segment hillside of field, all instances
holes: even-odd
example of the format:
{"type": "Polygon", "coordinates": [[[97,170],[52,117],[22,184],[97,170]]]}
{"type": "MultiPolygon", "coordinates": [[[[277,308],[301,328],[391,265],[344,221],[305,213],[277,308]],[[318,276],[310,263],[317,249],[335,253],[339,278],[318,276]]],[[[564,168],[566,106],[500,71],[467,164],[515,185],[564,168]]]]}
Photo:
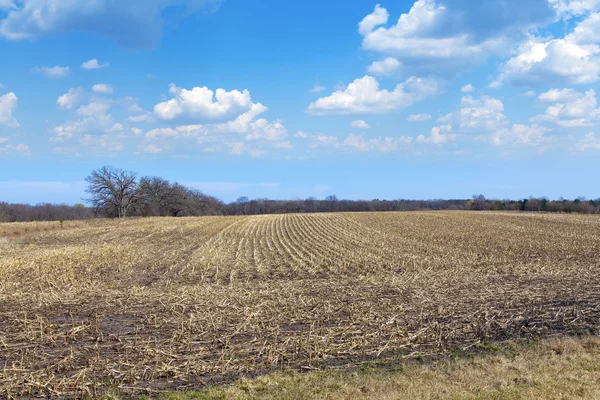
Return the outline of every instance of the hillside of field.
{"type": "Polygon", "coordinates": [[[166,390],[187,390],[286,369],[309,371],[322,368],[353,368],[371,362],[390,367],[411,360],[433,360],[474,352],[491,344],[514,339],[537,339],[554,335],[597,334],[600,321],[600,216],[446,211],[403,213],[296,214],[224,217],[156,218],[0,224],[0,397],[81,395],[96,396],[109,391],[126,394],[154,393],[166,390]]]}

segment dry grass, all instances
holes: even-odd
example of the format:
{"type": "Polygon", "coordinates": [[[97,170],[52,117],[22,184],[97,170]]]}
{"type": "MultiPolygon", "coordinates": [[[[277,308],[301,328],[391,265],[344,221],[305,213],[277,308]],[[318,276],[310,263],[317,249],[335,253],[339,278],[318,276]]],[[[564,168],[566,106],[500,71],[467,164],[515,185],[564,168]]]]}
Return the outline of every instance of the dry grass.
{"type": "Polygon", "coordinates": [[[322,367],[353,367],[371,359],[390,366],[399,359],[447,355],[458,349],[465,351],[485,343],[517,338],[536,338],[558,333],[596,333],[600,320],[600,220],[599,216],[529,215],[501,213],[423,212],[214,217],[66,223],[63,229],[57,223],[19,224],[0,224],[4,239],[0,239],[0,397],[77,395],[97,396],[108,390],[134,394],[191,388],[286,368],[306,370],[322,367]]]}
{"type": "Polygon", "coordinates": [[[396,365],[391,369],[369,364],[350,370],[324,370],[300,374],[291,371],[274,373],[254,379],[243,378],[230,385],[209,388],[199,392],[174,393],[152,396],[161,400],[222,399],[240,400],[245,399],[326,399],[330,400],[355,399],[389,400],[396,399],[427,400],[476,400],[549,400],[586,399],[591,400],[600,398],[600,338],[587,337],[582,339],[566,338],[547,340],[534,344],[509,344],[482,356],[451,361],[446,359],[420,365],[413,363],[396,365]]]}

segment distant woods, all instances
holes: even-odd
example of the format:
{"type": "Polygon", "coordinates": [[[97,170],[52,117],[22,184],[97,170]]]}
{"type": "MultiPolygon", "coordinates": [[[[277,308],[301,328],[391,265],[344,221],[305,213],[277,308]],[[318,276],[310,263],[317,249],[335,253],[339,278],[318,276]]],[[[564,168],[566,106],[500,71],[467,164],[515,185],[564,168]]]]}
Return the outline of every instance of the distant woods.
{"type": "Polygon", "coordinates": [[[407,211],[426,210],[497,210],[576,213],[600,213],[600,199],[590,200],[583,198],[550,200],[546,198],[531,198],[519,200],[488,200],[482,195],[474,196],[470,199],[442,200],[401,200],[350,200],[338,199],[334,194],[322,199],[311,197],[305,199],[285,200],[251,199],[244,196],[228,204],[198,190],[154,176],[139,177],[136,173],[106,166],[92,172],[85,179],[87,183],[87,197],[83,200],[89,205],[40,204],[36,205],[0,203],[0,222],[64,220],[86,219],[99,217],[108,218],[163,216],[244,215],[267,214],[327,212],[407,211]]]}
{"type": "Polygon", "coordinates": [[[173,183],[156,176],[138,178],[136,173],[106,166],[92,172],[85,180],[88,184],[86,192],[90,196],[85,199],[91,206],[95,215],[112,218],[119,218],[137,216],[186,216],[217,215],[222,214],[223,203],[218,199],[204,194],[199,190],[186,187],[176,182],[173,183]]]}

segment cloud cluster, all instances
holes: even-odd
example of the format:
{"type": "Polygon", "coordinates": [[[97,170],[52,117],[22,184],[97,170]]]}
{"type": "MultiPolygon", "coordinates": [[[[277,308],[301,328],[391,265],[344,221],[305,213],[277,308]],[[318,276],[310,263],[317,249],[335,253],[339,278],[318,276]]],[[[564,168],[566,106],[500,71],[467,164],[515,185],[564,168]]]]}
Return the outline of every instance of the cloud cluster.
{"type": "Polygon", "coordinates": [[[34,72],[42,74],[49,78],[62,78],[70,75],[70,67],[56,66],[54,67],[35,67],[33,70],[34,72]]]}
{"type": "MultiPolygon", "coordinates": [[[[507,80],[516,85],[527,85],[540,84],[548,82],[559,82],[567,84],[588,84],[598,81],[600,74],[600,13],[592,12],[576,24],[572,32],[562,38],[553,38],[549,39],[534,36],[519,47],[517,54],[506,62],[501,69],[499,80],[507,80]]],[[[583,5],[584,1],[577,2],[573,1],[568,4],[583,13],[591,8],[583,5]]]]}
{"type": "Polygon", "coordinates": [[[17,106],[17,101],[18,99],[14,92],[10,92],[1,96],[0,97],[0,126],[7,126],[12,128],[16,128],[20,126],[19,122],[16,119],[13,115],[13,113],[17,106]]]}
{"type": "Polygon", "coordinates": [[[437,84],[433,79],[413,77],[395,86],[394,90],[380,89],[379,83],[376,78],[367,75],[352,82],[343,90],[339,90],[326,97],[322,97],[310,104],[305,112],[315,115],[344,114],[380,113],[409,106],[437,93],[437,84]]]}
{"type": "Polygon", "coordinates": [[[92,59],[90,60],[82,63],[81,66],[82,69],[89,70],[105,68],[109,66],[108,62],[100,64],[97,59],[92,59]]]}
{"type": "Polygon", "coordinates": [[[154,108],[154,112],[157,117],[163,120],[173,120],[182,117],[197,120],[222,120],[232,116],[249,110],[252,106],[252,102],[248,90],[241,92],[237,90],[227,91],[225,89],[219,88],[214,92],[207,87],[195,87],[189,90],[184,88],[180,88],[172,84],[170,87],[170,93],[176,97],[164,102],[157,104],[154,108]]]}
{"type": "Polygon", "coordinates": [[[161,36],[165,19],[165,10],[182,9],[181,16],[202,10],[207,11],[214,11],[219,5],[221,0],[129,0],[125,3],[112,0],[74,1],[22,0],[13,3],[4,19],[0,21],[0,37],[15,40],[29,39],[51,34],[75,31],[82,32],[91,32],[110,37],[117,41],[120,45],[130,48],[146,48],[154,46],[161,36]]]}
{"type": "Polygon", "coordinates": [[[388,11],[380,5],[376,5],[374,11],[363,19],[358,26],[358,31],[363,37],[362,47],[366,50],[377,52],[385,56],[384,60],[373,63],[369,68],[370,73],[391,74],[402,69],[405,73],[423,75],[432,73],[444,75],[451,74],[484,61],[488,56],[510,54],[510,49],[525,37],[530,29],[551,22],[557,13],[547,0],[531,0],[524,2],[520,0],[490,1],[480,2],[462,1],[450,2],[434,0],[418,0],[412,6],[408,13],[402,14],[394,25],[386,26],[390,17],[388,11]]]}
{"type": "Polygon", "coordinates": [[[554,124],[563,127],[584,127],[592,125],[600,120],[600,107],[599,109],[595,91],[591,89],[583,93],[570,89],[552,89],[542,94],[537,98],[544,102],[550,102],[554,103],[546,108],[545,112],[533,118],[536,122],[545,122],[554,124]]]}

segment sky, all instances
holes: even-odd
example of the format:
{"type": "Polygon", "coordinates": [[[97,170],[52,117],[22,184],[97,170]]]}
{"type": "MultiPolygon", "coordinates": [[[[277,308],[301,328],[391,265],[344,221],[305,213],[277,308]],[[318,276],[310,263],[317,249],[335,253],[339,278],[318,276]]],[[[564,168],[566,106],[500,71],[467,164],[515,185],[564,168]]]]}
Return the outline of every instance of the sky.
{"type": "Polygon", "coordinates": [[[103,164],[179,182],[229,202],[239,197],[284,199],[335,196],[352,199],[398,199],[468,198],[480,193],[489,198],[566,197],[599,198],[598,173],[600,165],[600,0],[438,0],[396,1],[289,0],[0,0],[0,201],[76,203],[85,198],[85,177],[103,164]]]}

